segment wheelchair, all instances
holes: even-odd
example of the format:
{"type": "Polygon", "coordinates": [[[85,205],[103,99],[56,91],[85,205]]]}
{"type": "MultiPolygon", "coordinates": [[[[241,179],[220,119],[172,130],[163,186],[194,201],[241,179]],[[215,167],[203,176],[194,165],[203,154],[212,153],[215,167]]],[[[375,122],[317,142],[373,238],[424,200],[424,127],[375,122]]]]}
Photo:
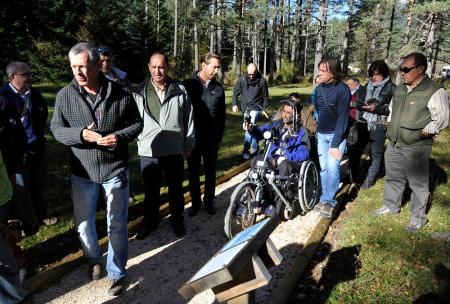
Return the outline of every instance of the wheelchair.
{"type": "Polygon", "coordinates": [[[258,155],[251,168],[245,180],[238,185],[234,190],[230,198],[230,203],[225,215],[224,222],[224,232],[230,239],[238,233],[268,216],[280,216],[282,220],[290,220],[301,214],[305,214],[310,211],[319,200],[320,190],[319,177],[317,168],[314,162],[310,160],[303,161],[300,167],[293,170],[290,176],[282,176],[278,174],[278,170],[270,163],[269,155],[270,147],[278,140],[274,135],[273,131],[266,131],[264,134],[264,149],[259,153],[262,153],[262,157],[258,155]]]}

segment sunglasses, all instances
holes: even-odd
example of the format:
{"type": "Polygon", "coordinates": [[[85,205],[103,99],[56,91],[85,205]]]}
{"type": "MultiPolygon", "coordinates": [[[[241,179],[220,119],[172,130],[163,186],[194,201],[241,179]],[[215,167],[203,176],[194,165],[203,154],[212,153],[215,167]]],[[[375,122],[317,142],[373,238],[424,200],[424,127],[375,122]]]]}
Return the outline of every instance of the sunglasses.
{"type": "Polygon", "coordinates": [[[419,67],[420,66],[408,67],[403,67],[399,66],[398,69],[399,71],[404,73],[406,74],[413,70],[414,69],[419,67]]]}

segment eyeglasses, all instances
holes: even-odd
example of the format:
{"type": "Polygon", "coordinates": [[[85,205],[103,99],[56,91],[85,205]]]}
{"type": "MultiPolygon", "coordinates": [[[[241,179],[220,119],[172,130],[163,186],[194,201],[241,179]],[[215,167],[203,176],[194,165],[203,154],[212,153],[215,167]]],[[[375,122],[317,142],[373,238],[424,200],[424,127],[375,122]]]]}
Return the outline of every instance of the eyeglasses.
{"type": "Polygon", "coordinates": [[[401,72],[406,74],[413,70],[414,69],[419,67],[420,66],[408,67],[403,67],[399,66],[398,69],[401,72]]]}

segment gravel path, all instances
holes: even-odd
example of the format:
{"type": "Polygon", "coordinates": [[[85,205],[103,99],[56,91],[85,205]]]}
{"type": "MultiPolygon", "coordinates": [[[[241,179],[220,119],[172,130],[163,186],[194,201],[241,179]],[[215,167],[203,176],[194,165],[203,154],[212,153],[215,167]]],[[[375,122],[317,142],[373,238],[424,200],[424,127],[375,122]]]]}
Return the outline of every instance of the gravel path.
{"type": "MultiPolygon", "coordinates": [[[[65,304],[74,303],[78,304],[91,303],[196,303],[201,304],[216,303],[214,295],[211,290],[204,291],[188,301],[183,299],[178,293],[178,289],[196,273],[227,241],[223,229],[223,220],[230,196],[237,183],[244,179],[246,171],[217,187],[216,194],[216,205],[218,212],[213,216],[208,215],[203,208],[196,217],[185,217],[185,224],[188,232],[183,238],[179,238],[174,235],[169,221],[165,219],[161,222],[158,230],[150,234],[148,238],[142,241],[130,239],[129,250],[129,260],[127,266],[127,290],[119,297],[110,297],[107,293],[108,280],[105,278],[91,283],[87,275],[87,265],[82,266],[68,274],[45,290],[29,299],[29,303],[58,303],[65,304]]],[[[257,303],[267,302],[273,290],[278,284],[285,272],[294,261],[300,250],[319,220],[318,214],[313,211],[303,216],[299,216],[292,220],[281,223],[272,234],[271,238],[284,258],[281,265],[270,269],[272,279],[268,285],[257,290],[256,297],[257,303]]]]}

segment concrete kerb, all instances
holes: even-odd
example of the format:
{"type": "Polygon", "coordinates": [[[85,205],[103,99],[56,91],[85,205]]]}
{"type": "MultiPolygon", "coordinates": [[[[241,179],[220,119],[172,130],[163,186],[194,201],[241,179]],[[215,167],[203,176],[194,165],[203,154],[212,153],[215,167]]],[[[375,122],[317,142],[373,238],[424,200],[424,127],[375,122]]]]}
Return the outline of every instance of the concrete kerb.
{"type": "MultiPolygon", "coordinates": [[[[42,289],[51,283],[84,263],[83,254],[82,250],[80,250],[75,253],[65,257],[60,261],[50,266],[43,271],[38,273],[24,282],[24,286],[30,295],[42,289]]],[[[250,167],[250,160],[245,162],[228,170],[216,179],[216,185],[223,183],[238,174],[242,172],[250,167]]],[[[128,228],[129,236],[133,235],[137,230],[139,225],[143,218],[144,217],[140,217],[128,223],[128,228]]],[[[169,214],[169,203],[167,202],[160,206],[160,215],[164,217],[169,214]]],[[[107,236],[99,240],[99,244],[104,251],[107,247],[109,238],[107,236]]],[[[184,195],[184,199],[185,205],[191,201],[190,193],[186,192],[184,195]]],[[[201,187],[201,193],[204,193],[204,184],[201,187]]],[[[167,190],[163,190],[160,194],[167,192],[167,190]]]]}
{"type": "MultiPolygon", "coordinates": [[[[268,304],[275,304],[290,303],[291,298],[297,286],[297,284],[311,260],[323,238],[326,234],[330,225],[334,219],[321,219],[306,242],[301,252],[293,264],[289,269],[275,290],[268,304]]],[[[350,184],[344,184],[342,187],[337,196],[337,203],[336,210],[341,205],[344,194],[347,194],[350,188],[350,184]]]]}

